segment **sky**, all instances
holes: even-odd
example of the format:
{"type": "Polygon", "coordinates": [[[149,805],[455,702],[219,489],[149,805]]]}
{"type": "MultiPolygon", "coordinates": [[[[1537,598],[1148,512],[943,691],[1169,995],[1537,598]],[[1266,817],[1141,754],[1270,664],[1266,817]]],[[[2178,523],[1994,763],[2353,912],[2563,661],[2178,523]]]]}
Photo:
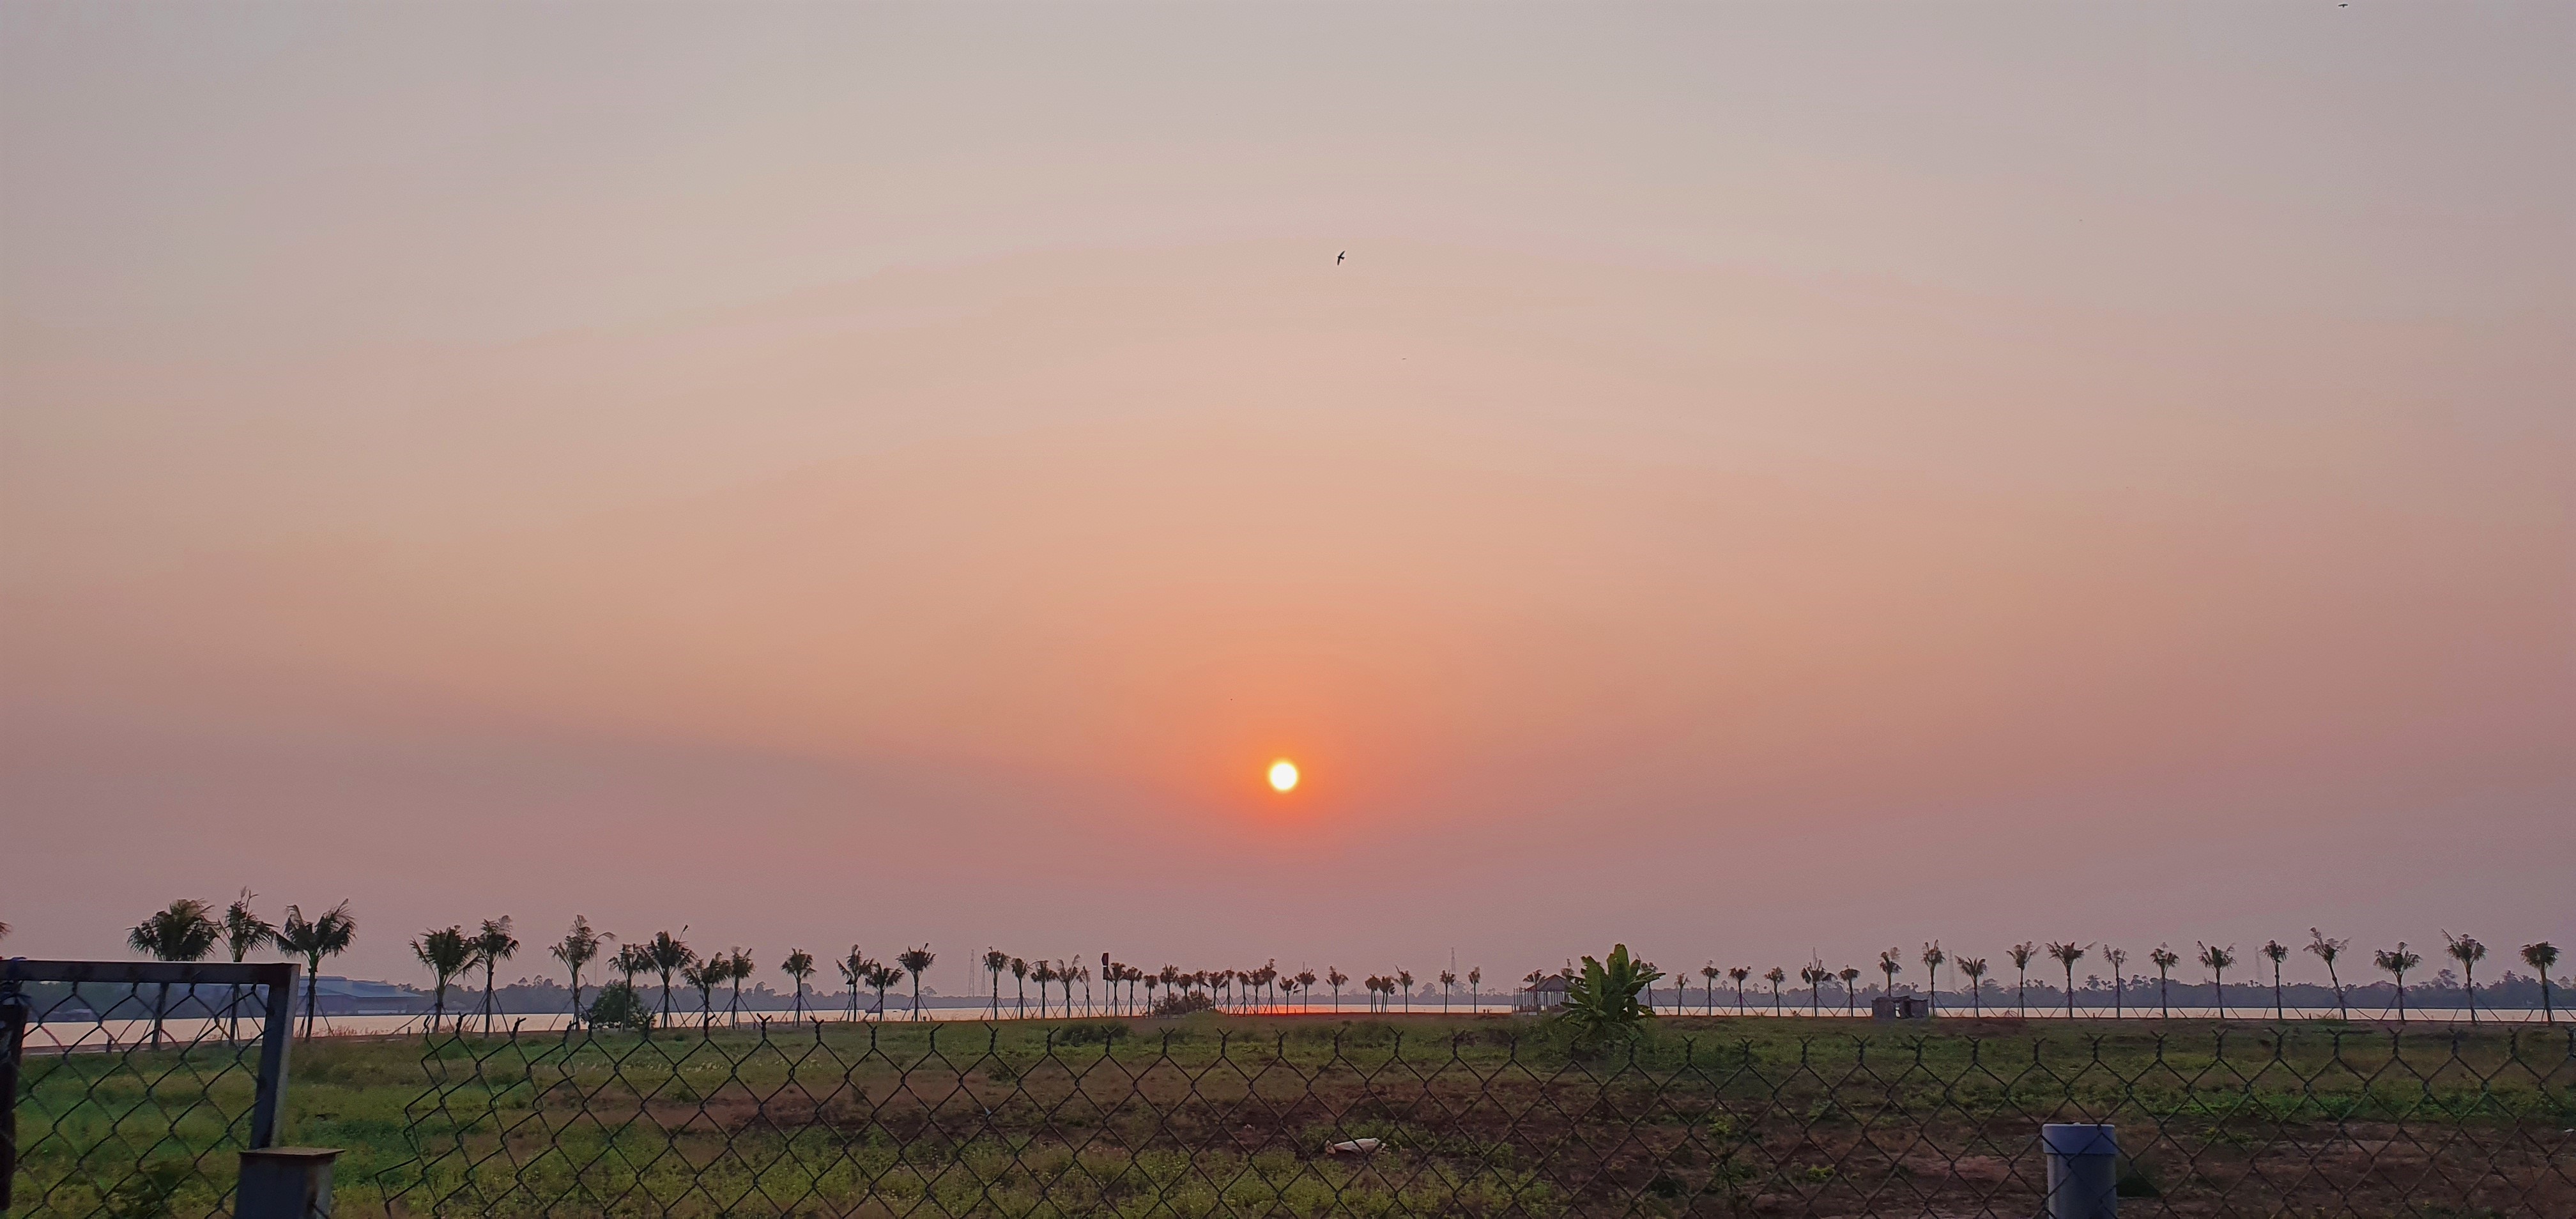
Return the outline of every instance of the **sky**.
{"type": "Polygon", "coordinates": [[[0,1],[0,912],[12,954],[123,957],[123,929],[175,896],[354,907],[360,941],[334,969],[409,980],[419,930],[509,913],[534,946],[578,913],[628,937],[681,926],[703,948],[937,950],[932,986],[980,990],[980,952],[1184,965],[1524,972],[1623,941],[1667,966],[1866,963],[1889,944],[1997,955],[2015,940],[2256,943],[2570,939],[2576,760],[2576,10],[2551,4],[1759,5],[145,5],[0,1]],[[1306,777],[1284,796],[1262,782],[1283,756],[1306,777]]]}

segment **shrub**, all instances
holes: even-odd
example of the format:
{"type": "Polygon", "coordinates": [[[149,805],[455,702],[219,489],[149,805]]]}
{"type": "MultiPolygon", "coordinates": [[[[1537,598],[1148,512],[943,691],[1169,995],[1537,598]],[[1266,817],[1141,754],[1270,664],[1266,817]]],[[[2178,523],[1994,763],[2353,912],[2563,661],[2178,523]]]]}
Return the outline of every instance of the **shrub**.
{"type": "Polygon", "coordinates": [[[619,1029],[640,1032],[649,1030],[655,1021],[653,1013],[630,984],[620,981],[605,985],[586,1013],[585,1018],[592,1027],[619,1029]]]}

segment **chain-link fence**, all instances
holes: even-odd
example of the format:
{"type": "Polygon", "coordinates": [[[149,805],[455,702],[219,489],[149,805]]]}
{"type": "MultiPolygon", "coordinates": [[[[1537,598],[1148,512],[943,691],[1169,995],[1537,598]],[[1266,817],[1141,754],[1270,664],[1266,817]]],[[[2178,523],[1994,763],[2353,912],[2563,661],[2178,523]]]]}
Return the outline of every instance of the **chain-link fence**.
{"type": "MultiPolygon", "coordinates": [[[[2043,1206],[2042,1122],[2103,1122],[2117,1127],[2120,1207],[2127,1216],[2568,1216],[2576,1214],[2576,1043],[2567,1028],[2391,1030],[2328,1026],[2022,1026],[1957,1019],[1821,1035],[1810,1020],[1663,1018],[1632,1043],[1584,1049],[1549,1022],[1497,1018],[1357,1020],[1203,1016],[1177,1021],[1006,1022],[995,1025],[754,1022],[742,1028],[332,1039],[299,1048],[293,1108],[297,1141],[340,1147],[340,1215],[611,1215],[1163,1216],[1462,1215],[2036,1216],[2043,1206]]],[[[225,1209],[214,1151],[249,1139],[209,1075],[205,1116],[171,1091],[221,1040],[55,1056],[23,1089],[42,1116],[20,1188],[26,1215],[213,1214],[225,1209]],[[188,1165],[197,1185],[152,1198],[115,1192],[153,1162],[188,1165]]]]}
{"type": "Polygon", "coordinates": [[[0,960],[0,1158],[0,1210],[12,1215],[152,1216],[228,1212],[241,1149],[271,1146],[279,1134],[297,966],[290,964],[116,963],[0,960]]]}

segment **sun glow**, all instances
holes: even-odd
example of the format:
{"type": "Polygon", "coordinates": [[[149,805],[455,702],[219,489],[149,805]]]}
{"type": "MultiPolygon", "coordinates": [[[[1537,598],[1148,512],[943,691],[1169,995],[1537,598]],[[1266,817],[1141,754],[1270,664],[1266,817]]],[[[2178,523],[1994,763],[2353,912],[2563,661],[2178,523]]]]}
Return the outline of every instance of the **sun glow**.
{"type": "Polygon", "coordinates": [[[1268,771],[1268,782],[1275,791],[1284,793],[1296,787],[1299,780],[1299,771],[1294,763],[1283,758],[1272,763],[1268,771]]]}

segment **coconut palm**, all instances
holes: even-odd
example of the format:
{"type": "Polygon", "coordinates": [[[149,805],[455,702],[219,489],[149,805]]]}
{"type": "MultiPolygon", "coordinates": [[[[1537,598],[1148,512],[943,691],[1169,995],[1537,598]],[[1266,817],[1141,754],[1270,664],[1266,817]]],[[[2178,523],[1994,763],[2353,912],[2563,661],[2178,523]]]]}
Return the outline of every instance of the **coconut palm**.
{"type": "MultiPolygon", "coordinates": [[[[1311,1010],[1311,996],[1314,988],[1319,979],[1310,968],[1301,968],[1297,978],[1299,992],[1305,996],[1303,1010],[1311,1010]]],[[[1479,976],[1481,971],[1476,971],[1471,977],[1479,976]]]]}
{"type": "Polygon", "coordinates": [[[1333,995],[1333,1008],[1337,1013],[1342,1006],[1340,997],[1342,988],[1350,979],[1336,967],[1329,965],[1325,978],[1329,985],[1333,995]]]}
{"type": "Polygon", "coordinates": [[[1858,967],[1845,966],[1838,974],[1846,993],[1846,1008],[1847,1016],[1856,1015],[1856,981],[1863,973],[1858,967]]]}
{"type": "Polygon", "coordinates": [[[483,1018],[487,1036],[492,1033],[495,1009],[495,979],[498,964],[514,955],[521,945],[512,933],[512,919],[506,915],[496,920],[485,919],[471,942],[475,953],[474,961],[486,971],[486,984],[483,1001],[483,1018]]]}
{"type": "Polygon", "coordinates": [[[2016,966],[2018,975],[2016,991],[2017,1001],[2017,1014],[2027,1017],[2026,997],[2026,973],[2028,964],[2039,954],[2035,943],[2024,942],[2008,948],[2008,956],[2016,966]]]}
{"type": "MultiPolygon", "coordinates": [[[[129,931],[128,941],[131,948],[165,962],[200,962],[213,953],[223,930],[209,913],[211,906],[201,900],[182,898],[147,917],[129,931]]],[[[169,983],[159,983],[154,1009],[150,1043],[157,1048],[162,1039],[169,983]]]]}
{"type": "Polygon", "coordinates": [[[2286,1020],[2282,975],[2282,966],[2291,949],[2275,940],[2269,940],[2258,950],[2263,957],[2271,962],[2275,976],[2276,1023],[2286,1020]]]}
{"type": "Polygon", "coordinates": [[[611,964],[620,974],[628,989],[633,990],[635,977],[652,969],[649,952],[641,944],[623,944],[613,958],[611,964]]]}
{"type": "Polygon", "coordinates": [[[461,926],[453,925],[446,928],[425,931],[410,943],[416,958],[434,973],[434,1006],[428,1030],[434,1035],[443,1019],[445,996],[452,980],[469,969],[475,958],[474,942],[463,933],[461,926]]]}
{"type": "Polygon", "coordinates": [[[739,1019],[742,983],[750,978],[755,971],[755,965],[747,949],[737,946],[731,949],[724,959],[731,988],[729,999],[729,1025],[738,1025],[739,1019]]]}
{"type": "Polygon", "coordinates": [[[2201,942],[2198,960],[2213,973],[2218,1018],[2223,1020],[2227,1017],[2224,1004],[2223,975],[2224,969],[2236,962],[2233,945],[2222,948],[2201,942]]]}
{"type": "Polygon", "coordinates": [[[1988,968],[1988,959],[1980,957],[1960,957],[1954,960],[1955,968],[1970,979],[1970,992],[1972,1000],[1972,1016],[1982,1016],[1982,979],[1988,968]]]}
{"type": "Polygon", "coordinates": [[[581,1021],[581,972],[584,966],[597,957],[605,941],[613,937],[595,931],[583,916],[577,914],[563,939],[548,948],[549,953],[566,966],[570,976],[572,1021],[577,1026],[581,1021]]]}
{"type": "Polygon", "coordinates": [[[2124,970],[2128,954],[2126,950],[2107,946],[2103,950],[2105,959],[2111,968],[2114,997],[2114,1018],[2118,1019],[2122,1014],[2124,999],[2124,970]]]}
{"type": "MultiPolygon", "coordinates": [[[[689,945],[668,930],[656,933],[646,945],[646,952],[652,968],[659,976],[662,997],[661,1023],[667,1026],[671,1013],[671,993],[674,972],[696,965],[699,956],[689,945]]],[[[681,930],[684,935],[688,929],[685,924],[681,930]]]]}
{"type": "Polygon", "coordinates": [[[1055,981],[1056,973],[1054,966],[1041,959],[1032,967],[1030,978],[1038,983],[1040,991],[1040,1009],[1038,1015],[1041,1020],[1046,1019],[1049,999],[1049,986],[1055,981]]]}
{"type": "Polygon", "coordinates": [[[1892,947],[1879,954],[1878,967],[1885,976],[1885,993],[1892,997],[1894,993],[1895,980],[1902,967],[1901,949],[1892,947]]]}
{"type": "Polygon", "coordinates": [[[1746,1014],[1745,986],[1752,973],[1749,967],[1738,966],[1727,969],[1727,975],[1733,983],[1738,1001],[1738,1016],[1746,1014]]]}
{"type": "Polygon", "coordinates": [[[1784,969],[1775,965],[1762,976],[1771,984],[1774,1001],[1775,1016],[1782,1014],[1780,988],[1788,975],[1784,969]]]}
{"type": "MultiPolygon", "coordinates": [[[[276,927],[257,916],[251,903],[256,895],[246,886],[224,913],[221,920],[224,943],[231,961],[237,964],[244,961],[248,953],[273,941],[276,927]]],[[[241,988],[236,984],[230,989],[227,1006],[228,1040],[238,1041],[241,988]]]]}
{"type": "Polygon", "coordinates": [[[1821,994],[1824,981],[1833,977],[1832,972],[1824,967],[1820,961],[1812,961],[1808,965],[1802,966],[1798,975],[1801,981],[1809,986],[1811,991],[1811,1015],[1821,1017],[1821,994]]]}
{"type": "Polygon", "coordinates": [[[1704,1015],[1714,1016],[1714,992],[1716,980],[1723,975],[1724,971],[1714,965],[1712,960],[1702,966],[1699,972],[1704,979],[1704,1015]]]}
{"type": "Polygon", "coordinates": [[[2072,971],[2076,963],[2085,956],[2092,944],[2078,945],[2068,942],[2051,942],[2045,947],[2048,954],[2060,962],[2064,970],[2065,978],[2064,996],[2067,1016],[2071,1019],[2075,1014],[2072,971]]]}
{"type": "Polygon", "coordinates": [[[2348,1019],[2348,1009],[2336,969],[2336,961],[2349,944],[2349,940],[2324,937],[2318,929],[2311,927],[2311,941],[2304,949],[2319,957],[2328,969],[2340,1019],[2348,1019]]]}
{"type": "Polygon", "coordinates": [[[1009,968],[1011,960],[1010,955],[993,949],[989,949],[983,958],[983,964],[991,978],[991,993],[990,1018],[998,1021],[998,983],[1000,975],[1009,968]]]}
{"type": "Polygon", "coordinates": [[[926,942],[920,946],[908,949],[897,956],[897,960],[910,975],[912,983],[912,1019],[917,1020],[921,1019],[919,996],[922,976],[935,961],[935,957],[926,942]]]}
{"type": "Polygon", "coordinates": [[[845,958],[836,963],[836,969],[845,980],[848,998],[848,1018],[854,1023],[859,1017],[858,996],[866,981],[868,967],[871,963],[854,943],[845,958]]]}
{"type": "Polygon", "coordinates": [[[1404,1010],[1410,1012],[1410,1001],[1413,996],[1414,977],[1408,971],[1399,970],[1395,976],[1394,981],[1401,987],[1404,998],[1404,1010]]]}
{"type": "Polygon", "coordinates": [[[2463,965],[2463,985],[2471,1024],[2477,1023],[2474,975],[2475,964],[2486,956],[2486,946],[2471,936],[2452,936],[2445,928],[2442,933],[2447,941],[2446,952],[2463,965]]]}
{"type": "Polygon", "coordinates": [[[1926,992],[1927,1014],[1937,1014],[1937,1002],[1939,982],[1939,968],[1948,959],[1937,941],[1925,943],[1920,959],[1927,970],[1928,987],[1926,992]]]}
{"type": "Polygon", "coordinates": [[[681,966],[680,973],[682,980],[687,986],[700,992],[702,999],[701,1034],[710,1032],[712,1019],[711,1002],[712,991],[731,976],[730,959],[722,952],[718,952],[706,959],[681,966]]]}
{"type": "Polygon", "coordinates": [[[290,905],[273,941],[276,947],[286,954],[303,957],[306,964],[305,1036],[312,1037],[317,1014],[319,966],[325,958],[345,952],[353,943],[357,925],[345,900],[316,918],[307,919],[296,905],[290,905]]]}
{"type": "Polygon", "coordinates": [[[794,989],[792,1004],[794,1021],[801,1025],[803,1016],[803,1001],[806,991],[808,979],[816,973],[816,964],[813,955],[799,948],[791,950],[781,962],[780,969],[791,978],[794,989]]]}
{"type": "Polygon", "coordinates": [[[2182,959],[2167,945],[2161,944],[2149,953],[2149,960],[2158,968],[2159,978],[2158,986],[2160,1018],[2169,1018],[2169,970],[2182,959]]]}
{"type": "Polygon", "coordinates": [[[2554,1009],[2552,1005],[2549,970],[2557,964],[2560,951],[2549,941],[2524,945],[2520,951],[2521,958],[2539,975],[2543,1002],[2545,1024],[2554,1025],[2554,1009]]]}
{"type": "Polygon", "coordinates": [[[2398,1020],[2403,1023],[2405,1019],[2405,996],[2404,975],[2421,963],[2420,955],[2410,951],[2407,944],[2401,941],[2394,950],[2376,950],[2375,963],[2381,969],[2392,974],[2396,982],[2396,1008],[2398,1020]]]}
{"type": "MultiPolygon", "coordinates": [[[[903,981],[907,974],[906,968],[890,966],[880,962],[869,962],[868,981],[876,992],[876,1015],[880,1023],[885,1019],[885,994],[890,987],[903,981]]],[[[914,983],[917,989],[918,983],[917,977],[914,983]]],[[[906,954],[897,954],[899,959],[906,954]]]]}

